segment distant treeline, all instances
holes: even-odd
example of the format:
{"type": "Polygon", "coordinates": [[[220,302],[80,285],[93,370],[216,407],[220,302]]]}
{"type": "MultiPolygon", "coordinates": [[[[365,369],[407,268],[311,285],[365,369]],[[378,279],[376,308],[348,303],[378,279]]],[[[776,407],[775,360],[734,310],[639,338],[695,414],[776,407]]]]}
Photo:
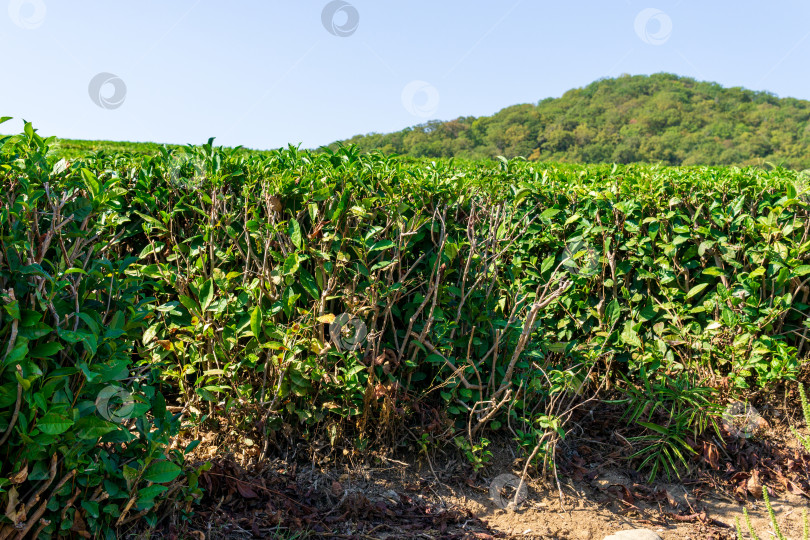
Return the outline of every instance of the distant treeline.
{"type": "Polygon", "coordinates": [[[421,157],[491,158],[500,155],[510,158],[520,156],[539,161],[572,162],[662,163],[672,165],[762,165],[767,162],[796,169],[810,168],[810,101],[780,97],[770,93],[739,88],[725,88],[718,84],[664,73],[647,76],[625,76],[597,81],[584,88],[570,90],[559,98],[548,98],[536,104],[514,105],[488,117],[463,117],[449,121],[433,121],[390,134],[358,135],[341,143],[358,145],[364,150],[378,149],[385,152],[421,157]]]}

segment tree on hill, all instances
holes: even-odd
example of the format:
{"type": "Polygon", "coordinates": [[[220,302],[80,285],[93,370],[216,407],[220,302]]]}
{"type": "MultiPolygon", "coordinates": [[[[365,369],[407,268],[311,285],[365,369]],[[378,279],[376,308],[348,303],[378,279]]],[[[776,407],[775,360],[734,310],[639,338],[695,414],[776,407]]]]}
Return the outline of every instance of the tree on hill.
{"type": "Polygon", "coordinates": [[[357,144],[363,151],[378,150],[419,157],[491,158],[498,155],[509,157],[523,156],[531,160],[569,162],[643,162],[676,165],[761,165],[767,162],[798,169],[810,168],[810,102],[792,98],[780,98],[771,93],[740,88],[725,88],[716,83],[662,73],[648,76],[638,75],[599,80],[585,87],[568,91],[562,97],[545,99],[536,104],[513,105],[487,117],[462,117],[449,121],[432,121],[393,133],[360,135],[333,144],[357,144]]]}

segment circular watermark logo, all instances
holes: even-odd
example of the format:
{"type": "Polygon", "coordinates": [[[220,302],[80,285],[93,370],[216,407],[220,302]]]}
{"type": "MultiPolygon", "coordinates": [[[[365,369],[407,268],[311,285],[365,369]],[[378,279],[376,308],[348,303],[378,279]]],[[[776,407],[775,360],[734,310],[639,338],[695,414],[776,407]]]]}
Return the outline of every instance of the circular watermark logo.
{"type": "Polygon", "coordinates": [[[120,423],[129,418],[133,411],[135,406],[135,400],[133,394],[120,387],[114,386],[107,386],[100,391],[95,401],[96,409],[102,417],[109,421],[120,423]]]}
{"type": "Polygon", "coordinates": [[[423,118],[428,118],[434,115],[438,109],[440,100],[439,93],[435,86],[427,82],[419,80],[415,80],[407,84],[402,91],[401,97],[402,103],[406,110],[412,115],[423,118]]]}
{"type": "Polygon", "coordinates": [[[348,37],[355,33],[359,25],[359,12],[353,5],[343,0],[334,0],[326,5],[322,11],[321,18],[324,28],[331,34],[338,37],[348,37]]]}
{"type": "Polygon", "coordinates": [[[638,13],[635,20],[635,31],[639,38],[646,43],[652,45],[662,45],[670,38],[673,26],[672,21],[668,14],[657,8],[647,8],[638,13]]]}
{"type": "Polygon", "coordinates": [[[205,178],[206,174],[206,169],[204,161],[202,157],[195,153],[186,151],[175,151],[170,157],[167,168],[169,179],[172,183],[185,185],[194,184],[197,179],[205,178]]]}
{"type": "Polygon", "coordinates": [[[586,242],[581,238],[576,238],[568,241],[565,248],[564,253],[565,258],[562,263],[563,266],[569,274],[586,277],[595,274],[598,270],[599,256],[593,246],[586,242]]]}
{"type": "Polygon", "coordinates": [[[766,427],[767,423],[758,412],[756,408],[747,403],[737,401],[728,405],[722,416],[722,426],[732,436],[738,438],[750,438],[766,427]]]}
{"type": "Polygon", "coordinates": [[[88,88],[88,92],[91,100],[98,106],[105,109],[117,109],[123,104],[126,97],[127,89],[126,85],[122,79],[116,75],[111,73],[103,72],[94,76],[90,81],[88,88]]]}
{"type": "Polygon", "coordinates": [[[489,488],[490,496],[494,503],[500,508],[508,508],[513,509],[519,507],[528,497],[528,489],[525,483],[521,483],[521,479],[517,476],[509,473],[505,473],[495,477],[491,483],[489,488]]]}
{"type": "Polygon", "coordinates": [[[46,6],[42,0],[10,0],[8,8],[8,13],[13,23],[20,28],[31,30],[37,28],[43,24],[47,11],[46,6]]]}
{"type": "Polygon", "coordinates": [[[330,323],[329,329],[330,337],[332,341],[339,350],[354,351],[361,347],[368,333],[367,328],[364,322],[358,318],[343,312],[330,323]]]}

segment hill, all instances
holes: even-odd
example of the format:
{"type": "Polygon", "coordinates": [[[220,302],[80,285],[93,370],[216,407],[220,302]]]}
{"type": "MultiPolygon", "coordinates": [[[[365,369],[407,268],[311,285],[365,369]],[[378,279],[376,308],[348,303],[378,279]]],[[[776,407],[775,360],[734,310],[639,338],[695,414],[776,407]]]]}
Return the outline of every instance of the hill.
{"type": "Polygon", "coordinates": [[[488,117],[462,117],[449,121],[433,121],[394,133],[361,135],[333,144],[356,144],[363,150],[379,149],[385,152],[421,157],[491,158],[500,154],[507,157],[524,156],[531,160],[565,162],[662,163],[672,165],[761,165],[766,162],[798,169],[810,168],[810,101],[778,97],[770,92],[753,91],[738,87],[726,88],[716,83],[662,73],[649,76],[625,76],[597,81],[585,87],[568,91],[562,97],[545,99],[536,104],[514,105],[488,117]]]}

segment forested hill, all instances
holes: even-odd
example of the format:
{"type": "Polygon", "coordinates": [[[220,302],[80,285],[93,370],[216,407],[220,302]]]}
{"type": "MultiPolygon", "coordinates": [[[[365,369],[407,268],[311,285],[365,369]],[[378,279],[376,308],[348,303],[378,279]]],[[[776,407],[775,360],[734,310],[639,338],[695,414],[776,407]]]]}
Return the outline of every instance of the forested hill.
{"type": "Polygon", "coordinates": [[[741,88],[725,88],[718,84],[669,74],[656,74],[649,76],[625,76],[597,81],[585,87],[568,91],[562,97],[545,99],[536,104],[514,105],[488,117],[463,117],[449,121],[433,121],[390,134],[358,135],[341,143],[359,145],[362,150],[380,149],[386,152],[423,157],[444,157],[483,158],[501,155],[508,157],[523,156],[532,160],[574,162],[642,162],[678,165],[760,165],[767,162],[797,169],[810,168],[810,102],[741,88]]]}

